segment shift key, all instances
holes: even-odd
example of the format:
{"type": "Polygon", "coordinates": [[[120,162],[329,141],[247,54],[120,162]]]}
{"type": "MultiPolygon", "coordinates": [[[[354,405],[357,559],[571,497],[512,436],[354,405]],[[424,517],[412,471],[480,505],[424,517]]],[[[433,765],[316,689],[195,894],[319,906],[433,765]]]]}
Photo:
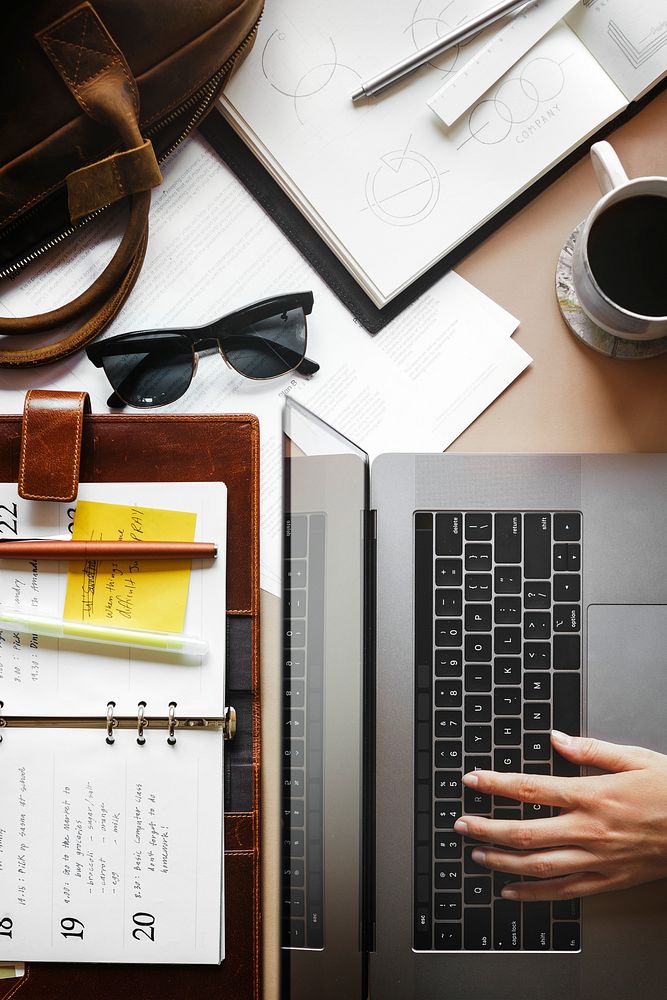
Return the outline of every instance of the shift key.
{"type": "Polygon", "coordinates": [[[551,575],[551,515],[547,513],[531,513],[524,516],[524,574],[526,579],[549,579],[551,575]]]}

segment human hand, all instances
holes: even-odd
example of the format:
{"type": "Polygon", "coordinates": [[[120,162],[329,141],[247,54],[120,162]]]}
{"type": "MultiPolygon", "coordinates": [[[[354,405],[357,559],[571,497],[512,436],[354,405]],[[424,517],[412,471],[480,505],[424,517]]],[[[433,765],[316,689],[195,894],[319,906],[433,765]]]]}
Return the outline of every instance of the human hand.
{"type": "Polygon", "coordinates": [[[510,883],[501,893],[505,898],[527,900],[565,899],[625,888],[667,876],[667,756],[647,749],[619,745],[587,738],[572,737],[552,731],[552,744],[562,756],[577,764],[595,767],[610,773],[579,777],[560,777],[479,771],[464,775],[464,785],[481,792],[559,808],[559,814],[545,819],[510,821],[496,820],[468,814],[458,819],[453,829],[472,838],[514,849],[506,851],[496,846],[475,847],[471,857],[480,865],[496,870],[548,880],[510,883]]]}

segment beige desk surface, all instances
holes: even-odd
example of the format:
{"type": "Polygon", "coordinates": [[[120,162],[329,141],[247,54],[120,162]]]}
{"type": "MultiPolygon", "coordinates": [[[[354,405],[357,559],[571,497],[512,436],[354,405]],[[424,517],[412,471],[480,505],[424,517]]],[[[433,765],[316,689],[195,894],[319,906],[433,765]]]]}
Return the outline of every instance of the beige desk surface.
{"type": "MultiPolygon", "coordinates": [[[[620,452],[667,451],[667,356],[640,362],[619,361],[602,357],[578,343],[563,324],[555,299],[555,266],[561,246],[600,195],[587,157],[502,227],[457,268],[460,274],[521,320],[515,339],[534,358],[532,365],[450,448],[456,451],[563,452],[620,452]]],[[[265,1000],[277,999],[278,913],[278,796],[279,652],[277,646],[280,611],[278,599],[263,593],[262,613],[263,725],[263,789],[264,922],[265,1000]]],[[[667,173],[667,92],[663,93],[611,138],[629,176],[667,173]]]]}

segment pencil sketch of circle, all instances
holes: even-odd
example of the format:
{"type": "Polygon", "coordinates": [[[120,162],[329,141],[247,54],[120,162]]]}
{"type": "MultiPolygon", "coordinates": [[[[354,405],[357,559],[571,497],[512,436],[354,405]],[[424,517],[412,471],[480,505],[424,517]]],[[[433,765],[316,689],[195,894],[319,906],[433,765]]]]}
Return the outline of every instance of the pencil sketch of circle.
{"type": "MultiPolygon", "coordinates": [[[[410,24],[406,30],[409,31],[416,50],[423,48],[452,31],[459,23],[467,17],[465,0],[451,0],[443,5],[441,0],[419,0],[410,24]]],[[[434,57],[428,64],[445,74],[453,73],[458,64],[462,45],[457,45],[443,54],[434,57]]]]}
{"type": "Polygon", "coordinates": [[[299,36],[276,30],[271,33],[264,46],[261,57],[261,63],[263,74],[269,84],[277,91],[287,97],[294,99],[297,95],[303,98],[315,94],[328,84],[336,71],[337,61],[336,49],[332,38],[322,39],[310,39],[308,49],[304,49],[303,39],[299,36]],[[308,75],[322,66],[322,72],[314,72],[307,87],[303,83],[304,77],[308,75]]]}
{"type": "Polygon", "coordinates": [[[508,121],[510,125],[523,123],[535,115],[540,103],[536,87],[528,80],[523,80],[519,78],[509,78],[499,87],[493,98],[499,117],[508,121]]]}
{"type": "Polygon", "coordinates": [[[565,78],[561,65],[548,57],[538,57],[527,63],[523,68],[520,74],[520,80],[528,97],[535,93],[540,103],[552,100],[560,94],[564,86],[565,78]]]}
{"type": "Polygon", "coordinates": [[[513,122],[511,109],[496,98],[481,100],[472,110],[469,116],[468,123],[471,137],[483,144],[491,145],[501,142],[509,135],[513,122]]]}
{"type": "Polygon", "coordinates": [[[360,74],[350,67],[339,62],[317,65],[302,76],[297,84],[293,100],[294,111],[300,124],[320,129],[329,139],[346,134],[352,126],[358,124],[359,116],[368,113],[370,106],[366,105],[353,109],[350,102],[344,99],[363,82],[360,74]],[[317,80],[325,81],[322,86],[316,88],[317,80]],[[349,113],[341,115],[341,108],[349,113]]]}
{"type": "Polygon", "coordinates": [[[385,154],[377,168],[366,175],[365,194],[368,205],[375,215],[385,223],[397,226],[404,226],[419,223],[430,215],[437,203],[440,191],[440,176],[431,161],[418,152],[407,149],[398,149],[385,154]]]}

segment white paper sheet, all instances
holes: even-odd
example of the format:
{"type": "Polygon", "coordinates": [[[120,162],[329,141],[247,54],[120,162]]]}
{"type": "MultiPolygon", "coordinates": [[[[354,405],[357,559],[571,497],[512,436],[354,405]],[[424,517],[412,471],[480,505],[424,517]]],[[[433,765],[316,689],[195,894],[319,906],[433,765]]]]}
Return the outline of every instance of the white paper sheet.
{"type": "MultiPolygon", "coordinates": [[[[289,392],[372,454],[390,450],[442,450],[520,374],[531,358],[510,339],[518,321],[454,273],[448,274],[378,335],[371,339],[202,140],[194,138],[164,167],[165,183],[153,196],[150,239],[144,268],[126,306],[107,334],[162,326],[196,326],[265,296],[312,288],[316,300],[308,324],[308,352],[322,367],[310,381],[295,375],[259,384],[234,375],[217,356],[203,359],[187,395],[159,412],[253,412],[261,421],[261,579],[263,588],[280,594],[281,424],[283,398],[289,392]]],[[[16,315],[48,309],[77,293],[108,258],[117,232],[108,222],[109,238],[100,245],[98,229],[83,230],[80,259],[73,263],[69,247],[54,268],[54,258],[35,264],[0,297],[0,313],[16,315]]],[[[105,375],[80,354],[56,365],[26,371],[0,372],[3,409],[20,410],[26,388],[44,386],[89,390],[95,411],[103,411],[110,391],[105,375]]]]}

